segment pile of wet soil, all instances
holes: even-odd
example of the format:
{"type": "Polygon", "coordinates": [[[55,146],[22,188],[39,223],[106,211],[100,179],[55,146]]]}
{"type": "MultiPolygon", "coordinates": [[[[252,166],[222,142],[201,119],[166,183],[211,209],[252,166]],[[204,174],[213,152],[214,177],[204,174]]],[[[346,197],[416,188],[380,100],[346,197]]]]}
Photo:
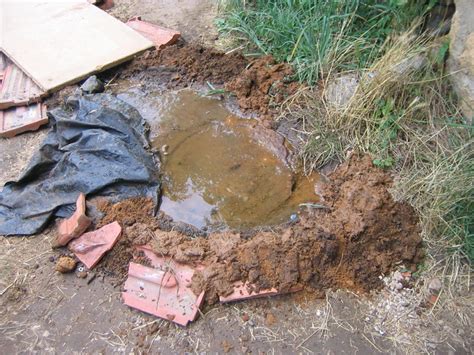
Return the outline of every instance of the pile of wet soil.
{"type": "Polygon", "coordinates": [[[206,233],[191,226],[173,222],[168,216],[161,212],[154,216],[154,203],[150,198],[138,197],[124,200],[114,204],[107,201],[98,199],[94,203],[97,209],[103,216],[97,224],[97,228],[116,221],[122,226],[122,234],[115,246],[104,257],[98,267],[99,272],[115,279],[117,285],[121,284],[127,276],[129,263],[132,259],[145,265],[149,263],[143,258],[140,252],[137,252],[135,246],[147,244],[150,240],[154,238],[153,230],[158,230],[169,232],[176,229],[180,234],[189,237],[202,236],[206,233]]]}
{"type": "Polygon", "coordinates": [[[125,79],[140,75],[147,81],[146,72],[152,70],[159,71],[161,80],[166,81],[167,88],[180,88],[189,86],[194,83],[205,84],[209,83],[218,87],[225,86],[226,90],[232,92],[236,97],[241,110],[256,112],[266,116],[274,111],[287,97],[296,92],[300,84],[292,80],[293,71],[290,65],[286,63],[277,63],[271,56],[267,56],[255,59],[249,62],[245,57],[237,53],[226,54],[217,50],[193,44],[182,43],[167,47],[160,51],[151,51],[136,59],[120,73],[120,78],[125,79]]]}
{"type": "Polygon", "coordinates": [[[226,55],[222,52],[209,48],[198,45],[181,43],[164,48],[159,51],[151,51],[147,52],[142,56],[134,60],[125,70],[120,73],[120,78],[129,78],[145,71],[150,68],[166,68],[174,73],[170,77],[169,87],[179,87],[177,88],[188,86],[195,82],[200,83],[204,83],[208,82],[214,85],[224,84],[228,80],[237,76],[243,71],[248,63],[246,59],[240,54],[234,53],[226,55]]]}
{"type": "MultiPolygon", "coordinates": [[[[373,166],[370,157],[353,157],[329,176],[330,182],[319,186],[325,208],[317,208],[301,213],[299,221],[291,225],[277,227],[272,231],[256,232],[250,237],[230,231],[221,233],[211,233],[206,237],[195,237],[178,230],[157,228],[155,223],[136,223],[125,229],[124,238],[129,250],[128,261],[133,255],[133,245],[149,244],[157,254],[171,256],[178,262],[195,265],[204,265],[204,270],[196,272],[192,282],[192,288],[197,293],[206,289],[206,301],[211,304],[217,301],[219,295],[225,296],[231,293],[233,281],[249,281],[256,290],[274,287],[282,291],[287,291],[297,286],[320,292],[330,288],[347,288],[364,293],[383,286],[379,276],[388,273],[401,262],[407,267],[415,266],[423,256],[417,216],[409,205],[394,201],[389,192],[392,181],[387,173],[373,166]]],[[[105,262],[115,253],[121,254],[116,246],[105,262]]]]}
{"type": "Polygon", "coordinates": [[[117,279],[117,286],[125,280],[128,270],[128,264],[133,258],[138,256],[134,246],[145,244],[149,239],[146,233],[131,233],[126,231],[130,228],[136,231],[138,225],[142,223],[146,224],[150,230],[158,227],[157,221],[153,216],[154,205],[152,200],[143,197],[129,199],[113,204],[105,200],[99,200],[96,204],[97,209],[104,215],[97,226],[99,228],[107,224],[117,221],[122,226],[122,235],[112,250],[105,255],[98,267],[99,272],[117,279]]]}
{"type": "Polygon", "coordinates": [[[292,80],[293,71],[290,65],[286,63],[278,63],[270,56],[264,56],[253,61],[237,76],[228,81],[225,88],[236,95],[240,108],[245,111],[257,112],[265,115],[272,112],[276,108],[284,102],[287,98],[298,90],[300,84],[292,80]]]}

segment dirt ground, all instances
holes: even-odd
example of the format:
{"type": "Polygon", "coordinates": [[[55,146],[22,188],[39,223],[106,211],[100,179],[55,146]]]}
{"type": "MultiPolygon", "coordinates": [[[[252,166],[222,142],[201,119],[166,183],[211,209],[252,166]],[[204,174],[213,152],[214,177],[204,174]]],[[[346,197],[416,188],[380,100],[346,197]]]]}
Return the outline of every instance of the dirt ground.
{"type": "MultiPolygon", "coordinates": [[[[472,293],[466,292],[448,302],[433,305],[427,304],[430,280],[417,280],[399,275],[405,268],[385,278],[379,278],[380,273],[398,268],[392,261],[402,259],[417,261],[418,255],[404,255],[403,245],[389,239],[369,244],[357,239],[358,229],[375,228],[370,231],[375,238],[382,229],[390,235],[403,231],[405,235],[415,234],[411,212],[404,206],[396,217],[387,216],[387,222],[374,221],[370,212],[332,215],[315,210],[306,221],[311,227],[316,222],[333,234],[355,239],[354,243],[343,246],[347,253],[339,253],[340,259],[356,257],[365,261],[357,270],[344,270],[346,275],[353,273],[349,280],[356,280],[358,275],[371,282],[369,287],[352,287],[347,283],[331,283],[328,287],[344,289],[315,294],[314,290],[306,290],[295,294],[224,305],[206,306],[196,322],[184,328],[131,309],[121,303],[120,275],[110,274],[113,252],[103,261],[104,265],[83,279],[74,273],[63,275],[55,271],[55,261],[61,253],[51,248],[55,232],[53,226],[36,236],[21,238],[0,238],[0,343],[5,353],[32,352],[117,353],[182,353],[186,352],[239,353],[405,353],[409,352],[472,353],[472,293]],[[376,260],[376,254],[382,250],[387,250],[386,259],[376,260]],[[369,288],[378,288],[378,292],[366,293],[369,288]],[[382,260],[392,260],[386,265],[382,260]],[[371,245],[378,250],[370,250],[371,245]]],[[[142,15],[144,19],[179,29],[188,40],[211,44],[216,36],[211,24],[217,9],[214,1],[117,1],[111,13],[123,20],[135,15],[142,15]]],[[[362,179],[356,187],[344,185],[345,180],[357,179],[368,169],[364,168],[353,176],[339,174],[332,179],[340,189],[329,188],[325,193],[328,206],[339,211],[353,211],[359,204],[372,205],[375,209],[381,204],[395,204],[385,192],[377,199],[362,200],[366,189],[377,189],[388,181],[382,175],[364,184],[362,179]]],[[[18,176],[46,134],[46,129],[0,141],[0,186],[18,176]]],[[[129,210],[114,210],[113,206],[103,205],[104,214],[126,219],[131,215],[129,210]]],[[[138,223],[150,224],[149,219],[121,221],[128,226],[138,223]]],[[[167,230],[165,218],[158,222],[159,229],[167,230]]],[[[295,233],[306,234],[304,227],[295,233]]],[[[177,233],[188,234],[193,232],[182,230],[177,233]]],[[[441,292],[451,292],[446,286],[441,292]]],[[[274,285],[282,286],[278,280],[274,285]]]]}

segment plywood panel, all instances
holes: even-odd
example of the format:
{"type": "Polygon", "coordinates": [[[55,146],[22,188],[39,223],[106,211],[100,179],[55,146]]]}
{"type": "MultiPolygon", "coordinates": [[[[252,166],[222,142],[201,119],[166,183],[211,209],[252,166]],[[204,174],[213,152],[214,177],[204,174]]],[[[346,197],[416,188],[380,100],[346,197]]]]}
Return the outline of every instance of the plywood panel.
{"type": "Polygon", "coordinates": [[[0,0],[0,48],[26,73],[45,91],[51,91],[84,78],[91,74],[116,65],[153,46],[153,43],[110,15],[85,1],[74,0],[68,1],[36,1],[26,2],[14,0],[0,0]]]}

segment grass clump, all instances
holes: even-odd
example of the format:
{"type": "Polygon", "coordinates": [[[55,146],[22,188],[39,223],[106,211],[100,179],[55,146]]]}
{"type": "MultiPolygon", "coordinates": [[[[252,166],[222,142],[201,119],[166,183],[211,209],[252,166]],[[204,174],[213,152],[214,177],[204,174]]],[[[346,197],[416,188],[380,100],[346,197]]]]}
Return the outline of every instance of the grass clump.
{"type": "Polygon", "coordinates": [[[368,0],[364,1],[354,0],[335,1],[319,0],[257,0],[253,1],[229,0],[226,4],[223,18],[216,22],[221,33],[228,33],[250,45],[248,50],[253,50],[260,54],[270,54],[278,61],[292,63],[298,79],[302,82],[313,84],[323,75],[334,69],[362,68],[368,66],[379,54],[379,48],[390,34],[406,28],[428,8],[425,1],[392,0],[388,1],[368,0]]]}

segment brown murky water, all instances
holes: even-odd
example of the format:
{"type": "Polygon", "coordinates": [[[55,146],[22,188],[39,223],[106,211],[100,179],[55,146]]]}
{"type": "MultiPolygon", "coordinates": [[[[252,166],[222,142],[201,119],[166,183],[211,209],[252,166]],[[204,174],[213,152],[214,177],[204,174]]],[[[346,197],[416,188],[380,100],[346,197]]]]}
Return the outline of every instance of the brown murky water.
{"type": "MultiPolygon", "coordinates": [[[[285,160],[287,153],[282,141],[274,132],[259,126],[255,120],[240,118],[230,113],[220,100],[204,97],[191,90],[183,90],[178,92],[161,96],[148,96],[148,104],[137,106],[151,123],[153,144],[160,149],[162,162],[163,195],[160,209],[177,221],[185,222],[200,228],[205,226],[222,224],[235,228],[244,228],[281,223],[288,220],[293,213],[297,212],[299,204],[318,201],[314,191],[314,177],[310,178],[295,176],[285,160]]],[[[126,101],[137,101],[137,96],[131,95],[126,101]]]]}

